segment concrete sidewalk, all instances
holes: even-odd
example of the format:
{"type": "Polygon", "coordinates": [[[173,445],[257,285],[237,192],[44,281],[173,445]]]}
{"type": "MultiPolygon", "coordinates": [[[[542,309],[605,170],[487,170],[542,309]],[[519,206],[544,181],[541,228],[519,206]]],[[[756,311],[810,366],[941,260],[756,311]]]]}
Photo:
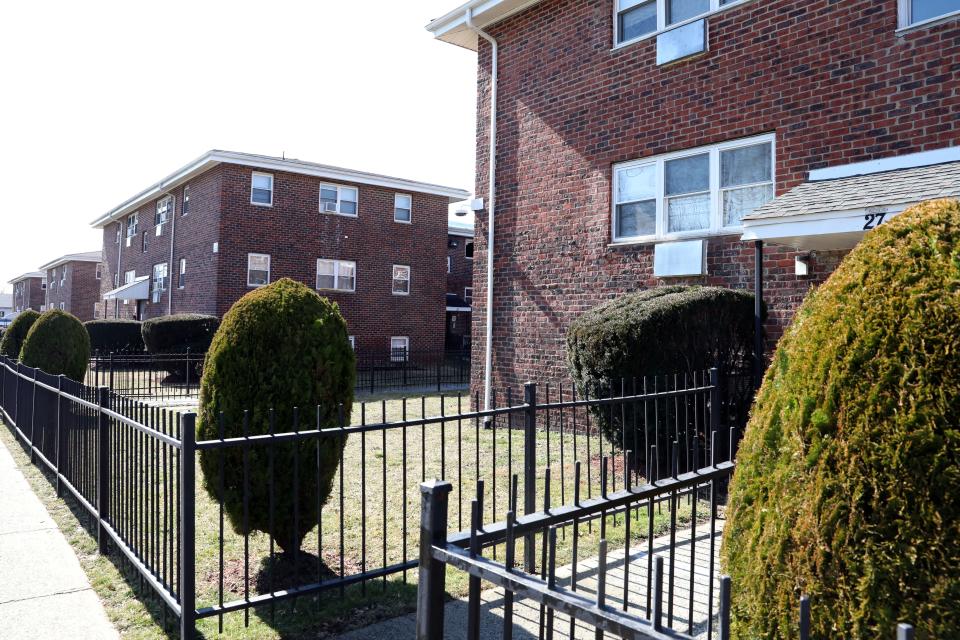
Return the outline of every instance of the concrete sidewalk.
{"type": "Polygon", "coordinates": [[[93,590],[72,549],[20,472],[7,448],[0,441],[0,639],[87,639],[94,640],[120,638],[108,620],[100,600],[93,590]]]}

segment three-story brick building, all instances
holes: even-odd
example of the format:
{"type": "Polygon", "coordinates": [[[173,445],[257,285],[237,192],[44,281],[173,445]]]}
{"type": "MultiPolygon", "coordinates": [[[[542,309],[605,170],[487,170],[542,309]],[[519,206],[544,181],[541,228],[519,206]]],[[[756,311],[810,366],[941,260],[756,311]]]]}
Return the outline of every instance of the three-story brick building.
{"type": "MultiPolygon", "coordinates": [[[[680,281],[751,289],[762,282],[770,314],[765,331],[773,344],[810,287],[824,280],[863,233],[918,200],[960,194],[960,46],[960,0],[472,0],[427,26],[438,39],[478,51],[477,193],[487,196],[486,211],[477,215],[476,274],[486,273],[489,208],[495,211],[492,350],[494,387],[566,375],[565,330],[577,314],[622,293],[680,281]],[[496,133],[492,136],[490,113],[496,113],[496,133]]],[[[474,292],[474,362],[484,361],[487,278],[477,277],[474,292]]],[[[475,366],[475,384],[482,385],[483,368],[475,366]]]]}
{"type": "Polygon", "coordinates": [[[101,291],[102,267],[102,252],[98,251],[65,255],[42,266],[41,271],[45,273],[47,283],[44,310],[59,309],[70,313],[83,322],[96,318],[101,291]]]}
{"type": "Polygon", "coordinates": [[[447,250],[447,291],[446,342],[447,349],[464,349],[470,346],[472,326],[473,278],[473,225],[457,225],[451,223],[448,231],[447,250]]]}
{"type": "Polygon", "coordinates": [[[198,313],[222,316],[245,293],[284,276],[306,283],[339,304],[356,349],[376,353],[405,348],[413,352],[443,350],[446,279],[445,250],[449,203],[466,199],[467,192],[453,188],[295,160],[213,150],[92,222],[94,227],[103,230],[105,268],[99,316],[145,318],[182,313],[198,313]]]}
{"type": "Polygon", "coordinates": [[[45,301],[45,292],[47,284],[45,274],[41,272],[29,272],[9,281],[13,288],[12,297],[13,313],[18,314],[28,309],[39,312],[44,309],[45,301]]]}

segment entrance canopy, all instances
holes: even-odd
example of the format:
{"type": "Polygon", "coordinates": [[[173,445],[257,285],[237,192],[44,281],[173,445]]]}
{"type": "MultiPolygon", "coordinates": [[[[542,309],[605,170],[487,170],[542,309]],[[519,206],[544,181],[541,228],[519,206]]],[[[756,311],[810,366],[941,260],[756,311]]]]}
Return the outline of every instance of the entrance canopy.
{"type": "Polygon", "coordinates": [[[743,239],[787,246],[800,250],[840,250],[853,248],[866,232],[883,224],[912,205],[928,200],[960,197],[960,158],[953,148],[941,157],[949,157],[955,161],[927,165],[882,170],[897,164],[879,164],[871,173],[848,175],[860,171],[868,172],[871,167],[865,166],[851,170],[811,172],[811,180],[794,188],[757,209],[743,219],[743,239]]]}
{"type": "Polygon", "coordinates": [[[150,296],[150,276],[143,276],[135,279],[132,283],[126,284],[105,294],[104,298],[107,300],[147,300],[150,296]]]}

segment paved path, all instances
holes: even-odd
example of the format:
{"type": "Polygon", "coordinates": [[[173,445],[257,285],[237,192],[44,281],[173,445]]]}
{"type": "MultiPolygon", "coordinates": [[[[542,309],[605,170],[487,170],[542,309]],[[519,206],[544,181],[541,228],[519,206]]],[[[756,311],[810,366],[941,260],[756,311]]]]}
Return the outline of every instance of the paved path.
{"type": "MultiPolygon", "coordinates": [[[[690,620],[695,637],[706,638],[709,603],[708,583],[710,552],[709,524],[700,523],[693,546],[695,561],[693,567],[693,617],[690,618],[691,533],[689,527],[677,531],[674,563],[674,630],[688,633],[690,620]]],[[[646,543],[630,549],[627,587],[629,613],[640,616],[646,615],[647,571],[648,547],[646,543]]],[[[415,637],[415,613],[383,622],[338,636],[342,640],[379,640],[383,638],[398,640],[415,637]]],[[[482,593],[481,639],[502,639],[503,592],[498,589],[487,589],[482,593]]],[[[611,608],[621,609],[624,595],[624,550],[619,548],[608,553],[607,602],[611,608]]],[[[537,639],[539,635],[539,606],[529,601],[518,601],[514,607],[514,638],[521,640],[537,639]]],[[[444,639],[466,639],[467,599],[458,599],[448,603],[445,609],[444,639]]],[[[578,563],[578,592],[595,598],[597,559],[592,558],[578,563]]],[[[594,629],[578,623],[571,636],[569,616],[558,616],[554,625],[554,639],[576,638],[594,640],[594,629]]],[[[664,614],[668,616],[667,599],[669,579],[669,536],[654,539],[653,556],[663,556],[665,568],[664,589],[664,614]]],[[[716,621],[719,598],[717,594],[720,539],[724,521],[718,520],[714,547],[713,616],[716,621]]],[[[569,587],[571,566],[557,569],[558,585],[569,587]]]]}
{"type": "Polygon", "coordinates": [[[108,620],[100,600],[93,590],[72,549],[20,472],[7,448],[0,441],[0,640],[74,639],[95,640],[120,638],[108,620]]]}

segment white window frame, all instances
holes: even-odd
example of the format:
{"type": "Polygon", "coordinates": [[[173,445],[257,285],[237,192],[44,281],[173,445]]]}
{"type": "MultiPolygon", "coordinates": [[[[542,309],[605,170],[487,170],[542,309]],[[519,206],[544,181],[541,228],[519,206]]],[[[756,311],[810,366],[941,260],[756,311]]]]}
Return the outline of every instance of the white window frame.
{"type": "Polygon", "coordinates": [[[156,211],[155,232],[156,236],[161,236],[164,225],[168,223],[175,213],[175,197],[171,195],[167,195],[156,202],[156,211]]]}
{"type": "Polygon", "coordinates": [[[316,273],[316,280],[315,284],[318,291],[334,291],[348,293],[352,293],[356,291],[356,287],[358,274],[356,261],[318,258],[317,262],[316,273]],[[334,284],[333,288],[319,287],[319,267],[321,262],[328,262],[333,264],[333,270],[334,284]],[[350,289],[339,288],[340,272],[340,264],[350,264],[353,268],[353,287],[350,289]]]}
{"type": "Polygon", "coordinates": [[[473,296],[473,287],[464,287],[464,301],[465,301],[472,306],[473,296]]]}
{"type": "Polygon", "coordinates": [[[672,24],[667,24],[667,19],[669,0],[651,0],[657,4],[657,28],[653,31],[620,43],[620,14],[645,2],[630,0],[613,0],[613,49],[617,49],[653,38],[662,33],[727,10],[754,1],[752,0],[734,0],[725,4],[721,4],[721,0],[710,0],[710,9],[702,13],[672,24]],[[624,4],[631,4],[626,9],[620,9],[624,4]]]}
{"type": "Polygon", "coordinates": [[[248,253],[247,268],[247,286],[253,288],[259,288],[271,283],[271,279],[272,260],[270,254],[248,253]],[[267,274],[265,283],[261,284],[257,283],[252,283],[250,280],[251,266],[251,258],[255,257],[262,258],[266,258],[267,262],[267,268],[266,270],[267,274]]]}
{"type": "Polygon", "coordinates": [[[166,292],[169,285],[169,266],[167,262],[154,264],[151,275],[151,302],[155,304],[161,302],[162,295],[166,292]],[[158,267],[163,267],[164,275],[158,279],[157,275],[158,267]]]}
{"type": "Polygon", "coordinates": [[[260,172],[253,171],[255,172],[251,172],[250,187],[250,204],[255,206],[272,207],[274,203],[275,187],[275,182],[274,175],[270,173],[260,172]],[[254,177],[267,177],[270,181],[270,202],[268,203],[254,202],[254,177]]]}
{"type": "Polygon", "coordinates": [[[126,217],[126,246],[131,247],[131,238],[138,236],[139,212],[135,212],[126,217]]]}
{"type": "Polygon", "coordinates": [[[398,296],[409,296],[411,292],[412,286],[411,282],[412,278],[412,271],[410,265],[400,265],[394,264],[391,273],[392,277],[391,282],[391,294],[398,296]],[[396,291],[396,283],[403,280],[403,278],[396,278],[396,271],[398,268],[406,270],[407,277],[406,278],[406,292],[401,291],[401,292],[396,291]]]}
{"type": "Polygon", "coordinates": [[[390,352],[391,362],[400,363],[409,361],[410,349],[410,340],[408,336],[392,336],[390,339],[390,352]],[[403,345],[402,347],[394,347],[395,341],[401,341],[403,345]],[[402,349],[403,351],[402,356],[397,353],[402,349]]]}
{"type": "Polygon", "coordinates": [[[413,197],[412,194],[400,193],[396,193],[394,200],[394,221],[398,223],[407,224],[412,224],[413,197]],[[397,209],[404,209],[398,205],[398,198],[409,198],[409,207],[405,209],[407,212],[408,216],[408,220],[398,219],[397,216],[397,209]]]}
{"type": "MultiPolygon", "coordinates": [[[[467,247],[469,246],[473,246],[475,241],[471,240],[467,240],[464,244],[464,255],[465,259],[469,260],[473,260],[474,259],[472,255],[467,255],[467,247]]],[[[475,251],[475,247],[474,245],[474,249],[475,251]]]]}
{"type": "MultiPolygon", "coordinates": [[[[720,156],[722,151],[768,143],[771,145],[771,182],[776,188],[776,138],[774,133],[770,133],[651,157],[612,165],[610,231],[612,244],[634,244],[723,235],[733,235],[742,231],[742,225],[730,226],[722,226],[722,196],[725,189],[720,187],[720,156]],[[668,226],[665,187],[665,163],[677,159],[705,154],[710,153],[710,185],[711,207],[709,228],[682,232],[667,232],[668,226]],[[621,170],[652,165],[656,167],[656,233],[640,236],[617,236],[617,209],[618,175],[621,170]]],[[[752,185],[742,185],[737,188],[744,188],[752,185]]]]}
{"type": "Polygon", "coordinates": [[[61,268],[60,285],[62,288],[65,284],[66,275],[67,271],[67,266],[65,265],[61,268]]]}
{"type": "Polygon", "coordinates": [[[186,258],[180,258],[179,262],[178,285],[178,289],[185,289],[186,262],[186,258]]]}
{"type": "Polygon", "coordinates": [[[349,334],[348,339],[348,340],[352,349],[356,352],[356,340],[355,336],[349,334]]]}
{"type": "Polygon", "coordinates": [[[452,272],[452,257],[448,255],[447,258],[447,274],[451,274],[452,272]]]}
{"type": "Polygon", "coordinates": [[[944,14],[919,21],[913,23],[912,12],[912,4],[911,0],[898,0],[898,31],[903,31],[931,26],[943,22],[953,19],[960,18],[960,9],[948,12],[944,14]]]}
{"type": "Polygon", "coordinates": [[[101,280],[102,278],[102,265],[98,263],[96,266],[95,275],[95,279],[97,280],[101,280]]]}
{"type": "Polygon", "coordinates": [[[318,209],[320,213],[330,215],[338,215],[346,217],[355,218],[359,217],[359,211],[360,191],[359,187],[348,185],[332,183],[321,183],[318,192],[318,209]],[[356,213],[341,213],[341,203],[343,202],[342,193],[342,189],[350,189],[355,191],[356,195],[356,199],[354,202],[356,206],[356,213]],[[322,192],[324,188],[331,189],[335,189],[337,193],[336,211],[326,211],[322,201],[322,192]]]}
{"type": "Polygon", "coordinates": [[[184,186],[182,199],[181,206],[181,217],[185,217],[189,214],[190,192],[190,185],[184,186]]]}
{"type": "Polygon", "coordinates": [[[59,304],[59,310],[61,311],[65,311],[65,303],[61,301],[59,304]]]}

